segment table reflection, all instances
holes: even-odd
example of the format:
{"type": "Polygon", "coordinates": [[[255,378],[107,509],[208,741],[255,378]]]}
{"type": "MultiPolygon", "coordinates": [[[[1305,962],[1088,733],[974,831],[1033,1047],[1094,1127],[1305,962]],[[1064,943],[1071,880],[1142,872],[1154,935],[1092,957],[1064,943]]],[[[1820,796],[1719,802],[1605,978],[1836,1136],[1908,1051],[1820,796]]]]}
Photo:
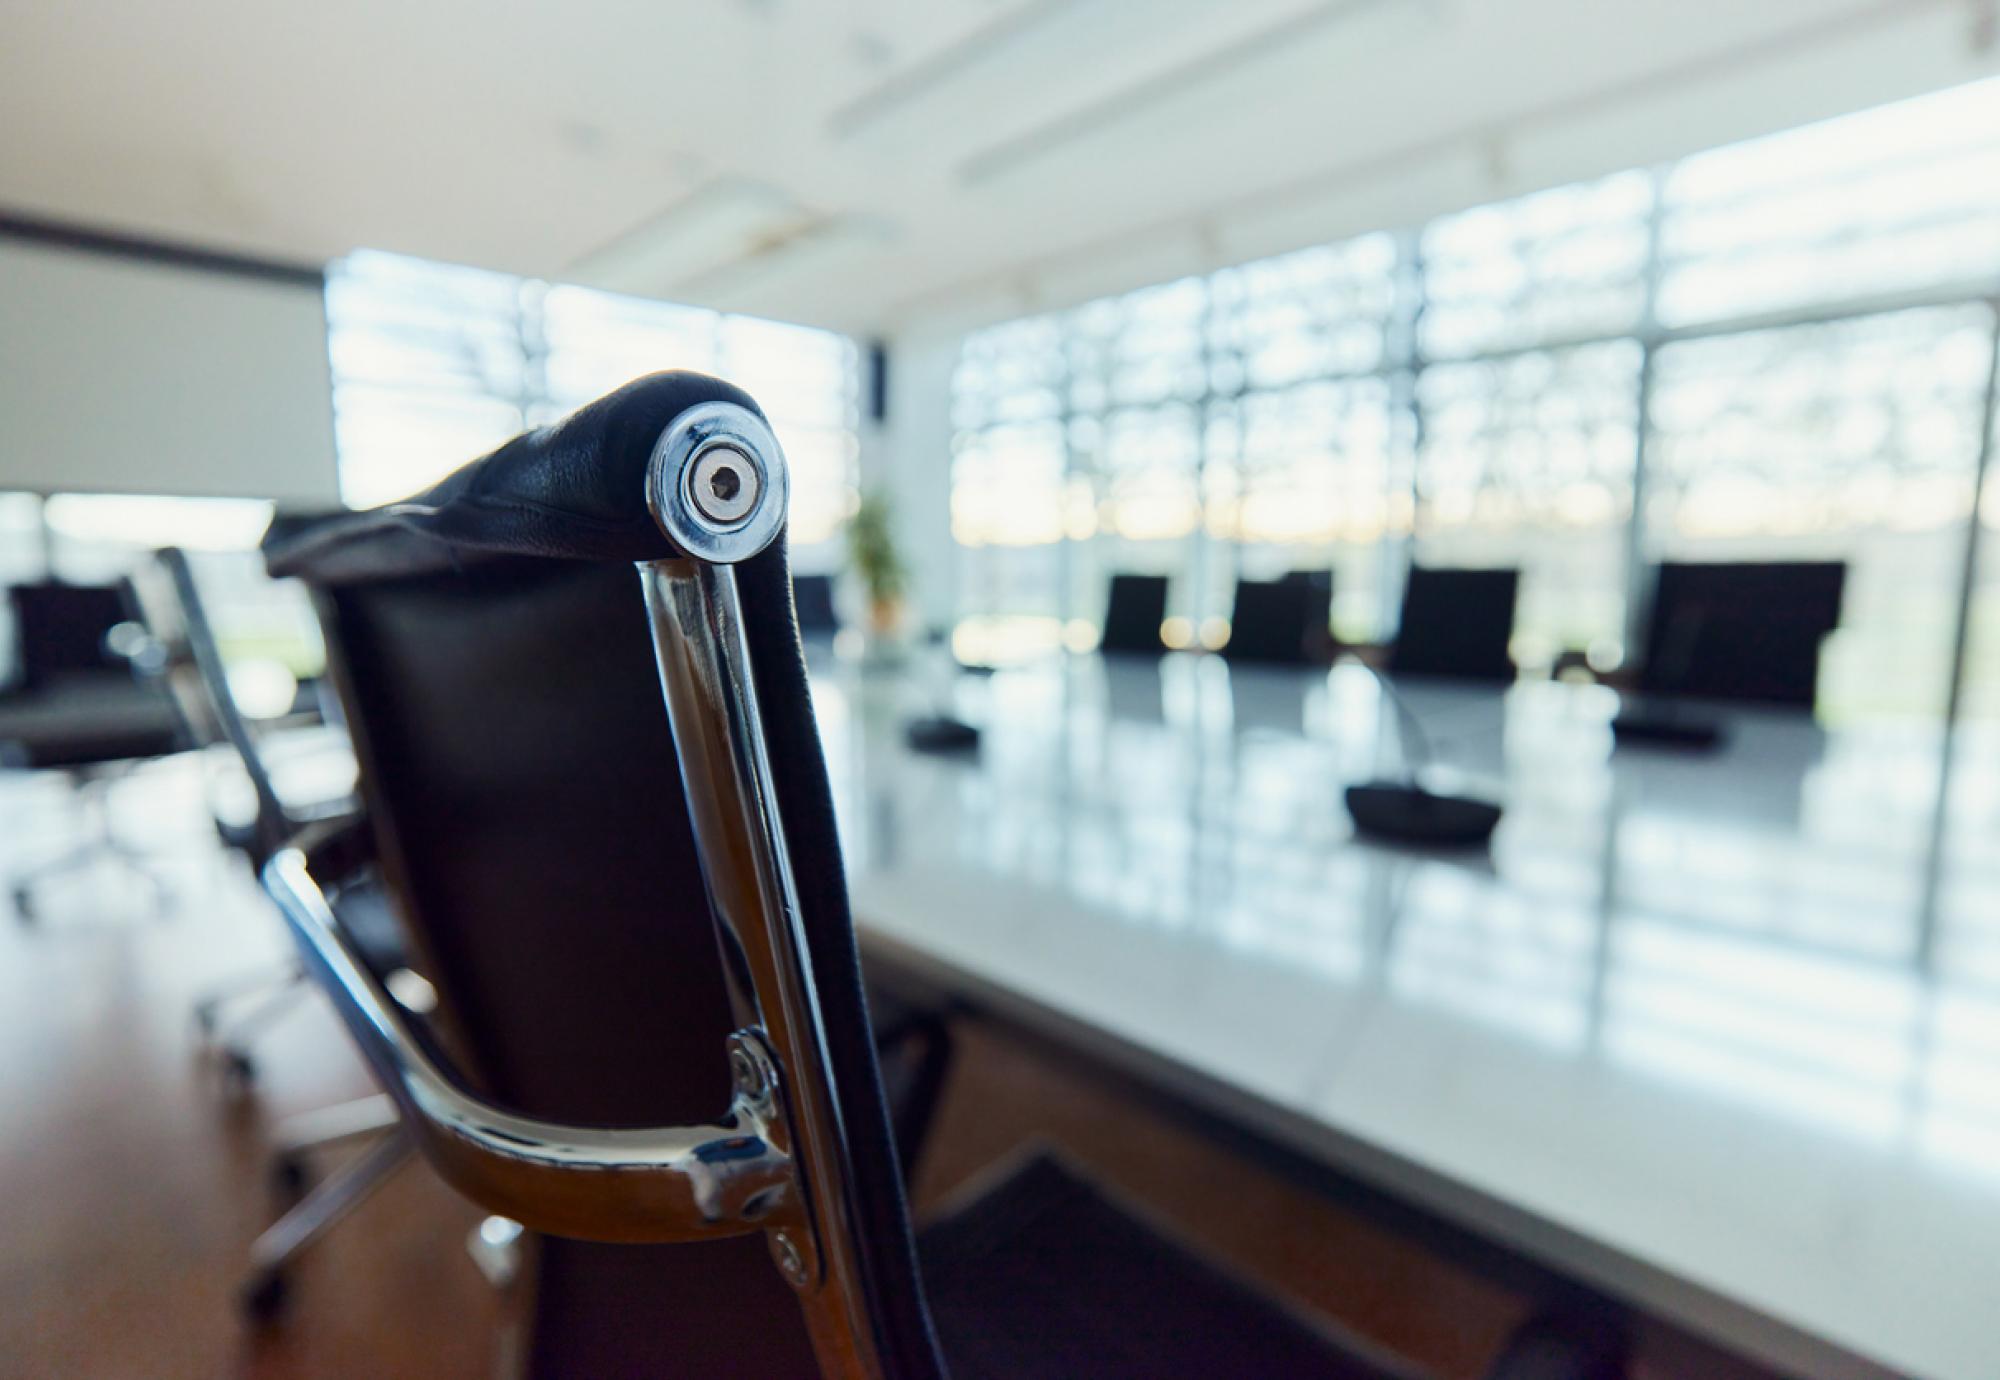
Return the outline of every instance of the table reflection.
{"type": "MultiPolygon", "coordinates": [[[[937,933],[1001,924],[1019,952],[1094,950],[1106,973],[1141,973],[1189,1011],[1247,999],[1266,978],[1309,994],[1291,1037],[1303,1052],[1286,1097],[1311,1102],[1313,1080],[1342,1059],[1342,1041],[1383,1008],[1436,1013],[1576,1065],[1668,1081],[1707,1100],[2000,1179],[2000,982],[1949,944],[1920,965],[1939,746],[1936,733],[1898,726],[1827,730],[1786,712],[1730,711],[1727,745],[1711,756],[1611,749],[1612,695],[1600,687],[1537,682],[1500,690],[1415,681],[1398,685],[1429,739],[1436,775],[1507,804],[1489,855],[1433,856],[1356,841],[1340,798],[1345,785],[1399,770],[1400,749],[1390,705],[1376,680],[1356,665],[1319,673],[1232,667],[1213,657],[1115,660],[1082,656],[960,681],[945,693],[984,733],[979,753],[964,758],[916,756],[903,745],[902,718],[937,706],[935,685],[822,664],[814,684],[850,863],[862,901],[905,874],[947,873],[953,886],[1014,886],[1025,903],[996,922],[975,906],[920,918],[937,933]]],[[[1078,986],[1073,1015],[1115,1019],[1119,994],[1078,986]]],[[[1238,1073],[1209,1048],[1190,1057],[1238,1073]]]]}

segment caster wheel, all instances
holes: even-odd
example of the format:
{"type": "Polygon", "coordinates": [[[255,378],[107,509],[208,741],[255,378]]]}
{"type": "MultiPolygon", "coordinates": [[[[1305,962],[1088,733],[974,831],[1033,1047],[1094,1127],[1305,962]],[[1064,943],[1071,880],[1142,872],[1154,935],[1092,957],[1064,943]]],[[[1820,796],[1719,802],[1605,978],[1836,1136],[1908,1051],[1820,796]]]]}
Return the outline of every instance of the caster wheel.
{"type": "Polygon", "coordinates": [[[280,1195],[289,1200],[295,1200],[302,1196],[308,1187],[310,1179],[308,1168],[302,1158],[288,1154],[276,1157],[272,1163],[271,1172],[273,1187],[280,1195]]]}
{"type": "Polygon", "coordinates": [[[239,1300],[246,1318],[254,1324],[265,1325],[276,1321],[282,1314],[288,1300],[288,1286],[286,1277],[280,1272],[260,1272],[251,1276],[243,1285],[239,1300]]]}

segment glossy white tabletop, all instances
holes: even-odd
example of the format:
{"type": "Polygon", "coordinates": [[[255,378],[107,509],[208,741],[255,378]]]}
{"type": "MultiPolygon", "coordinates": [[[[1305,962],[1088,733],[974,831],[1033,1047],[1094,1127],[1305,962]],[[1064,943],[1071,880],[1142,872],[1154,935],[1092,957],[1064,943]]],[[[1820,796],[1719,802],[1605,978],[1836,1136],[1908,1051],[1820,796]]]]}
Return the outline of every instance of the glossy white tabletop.
{"type": "Polygon", "coordinates": [[[1410,682],[1403,692],[1433,743],[1434,775],[1507,803],[1489,858],[1452,860],[1357,843],[1340,790],[1396,767],[1396,742],[1380,689],[1364,670],[1246,672],[1205,657],[1120,665],[1086,657],[956,682],[921,662],[899,677],[823,666],[814,684],[864,936],[970,985],[1010,996],[1154,1070],[1185,1073],[1190,1097],[1748,1355],[1815,1377],[1902,1374],[1960,1380],[2000,1377],[2000,987],[1989,879],[1970,866],[1927,888],[1939,735],[1920,726],[1825,731],[1796,715],[1738,711],[1719,754],[1611,752],[1608,691],[1544,683],[1497,690],[1410,682]],[[976,757],[919,756],[903,746],[904,717],[949,698],[985,732],[976,757]],[[1929,967],[1917,960],[1927,913],[1941,925],[1929,967]]]}

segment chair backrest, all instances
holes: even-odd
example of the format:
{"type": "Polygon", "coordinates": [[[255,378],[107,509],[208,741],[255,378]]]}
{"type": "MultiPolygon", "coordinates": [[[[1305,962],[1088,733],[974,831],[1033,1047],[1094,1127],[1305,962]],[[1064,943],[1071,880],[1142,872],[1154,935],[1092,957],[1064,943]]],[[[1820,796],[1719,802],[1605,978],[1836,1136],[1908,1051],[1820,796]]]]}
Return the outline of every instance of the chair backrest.
{"type": "Polygon", "coordinates": [[[1161,636],[1169,595],[1168,577],[1122,573],[1113,575],[1109,582],[1100,650],[1107,653],[1157,655],[1167,650],[1161,636]]]}
{"type": "Polygon", "coordinates": [[[1514,679],[1517,671],[1508,653],[1520,574],[1516,569],[1439,569],[1411,566],[1404,588],[1398,634],[1390,652],[1389,668],[1392,673],[1506,682],[1514,679]]]}
{"type": "Polygon", "coordinates": [[[106,644],[110,630],[134,617],[128,593],[122,585],[74,585],[50,580],[13,585],[8,592],[16,635],[17,655],[16,682],[24,689],[41,688],[67,675],[123,671],[127,668],[106,644]]]}
{"type": "Polygon", "coordinates": [[[1820,646],[1840,622],[1846,566],[1838,562],[1774,562],[1770,563],[1663,563],[1656,571],[1640,685],[1644,693],[1810,707],[1815,702],[1820,646]]]}
{"type": "MultiPolygon", "coordinates": [[[[496,1102],[537,1118],[602,1128],[692,1122],[729,1100],[725,1040],[744,1023],[739,984],[755,966],[717,917],[731,893],[701,829],[711,772],[742,760],[704,735],[706,697],[746,694],[771,767],[766,790],[779,828],[778,855],[796,885],[797,928],[825,1051],[820,1066],[783,1066],[795,1113],[818,1090],[835,1100],[843,1152],[812,1186],[823,1255],[849,1249],[883,1376],[939,1375],[865,1010],[827,779],[814,726],[781,534],[755,554],[725,566],[680,552],[645,511],[651,453],[716,404],[756,417],[753,402],[724,383],[691,375],[654,375],[466,468],[418,500],[289,532],[267,549],[273,573],[300,575],[315,592],[383,869],[473,1075],[496,1102]],[[734,636],[738,617],[752,683],[696,685],[670,648],[734,636]],[[664,632],[675,599],[691,621],[664,632]]],[[[755,1233],[693,1244],[614,1244],[549,1238],[540,1244],[529,1358],[534,1374],[811,1375],[824,1358],[769,1243],[755,1233]]]]}
{"type": "Polygon", "coordinates": [[[1228,642],[1221,649],[1230,660],[1292,664],[1312,664],[1328,661],[1331,648],[1330,619],[1332,594],[1330,572],[1292,572],[1276,581],[1238,580],[1228,642]]]}
{"type": "Polygon", "coordinates": [[[826,574],[799,574],[793,576],[793,600],[800,634],[808,637],[829,635],[839,631],[840,624],[834,600],[833,577],[826,574]]]}

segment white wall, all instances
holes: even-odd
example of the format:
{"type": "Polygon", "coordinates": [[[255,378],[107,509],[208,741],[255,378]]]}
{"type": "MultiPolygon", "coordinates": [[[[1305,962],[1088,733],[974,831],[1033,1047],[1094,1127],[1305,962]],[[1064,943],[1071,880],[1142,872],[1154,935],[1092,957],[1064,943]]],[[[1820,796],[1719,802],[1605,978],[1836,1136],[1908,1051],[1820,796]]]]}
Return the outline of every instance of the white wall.
{"type": "Polygon", "coordinates": [[[0,489],[264,498],[297,504],[328,505],[338,501],[323,294],[317,287],[23,241],[0,240],[0,489]]]}

